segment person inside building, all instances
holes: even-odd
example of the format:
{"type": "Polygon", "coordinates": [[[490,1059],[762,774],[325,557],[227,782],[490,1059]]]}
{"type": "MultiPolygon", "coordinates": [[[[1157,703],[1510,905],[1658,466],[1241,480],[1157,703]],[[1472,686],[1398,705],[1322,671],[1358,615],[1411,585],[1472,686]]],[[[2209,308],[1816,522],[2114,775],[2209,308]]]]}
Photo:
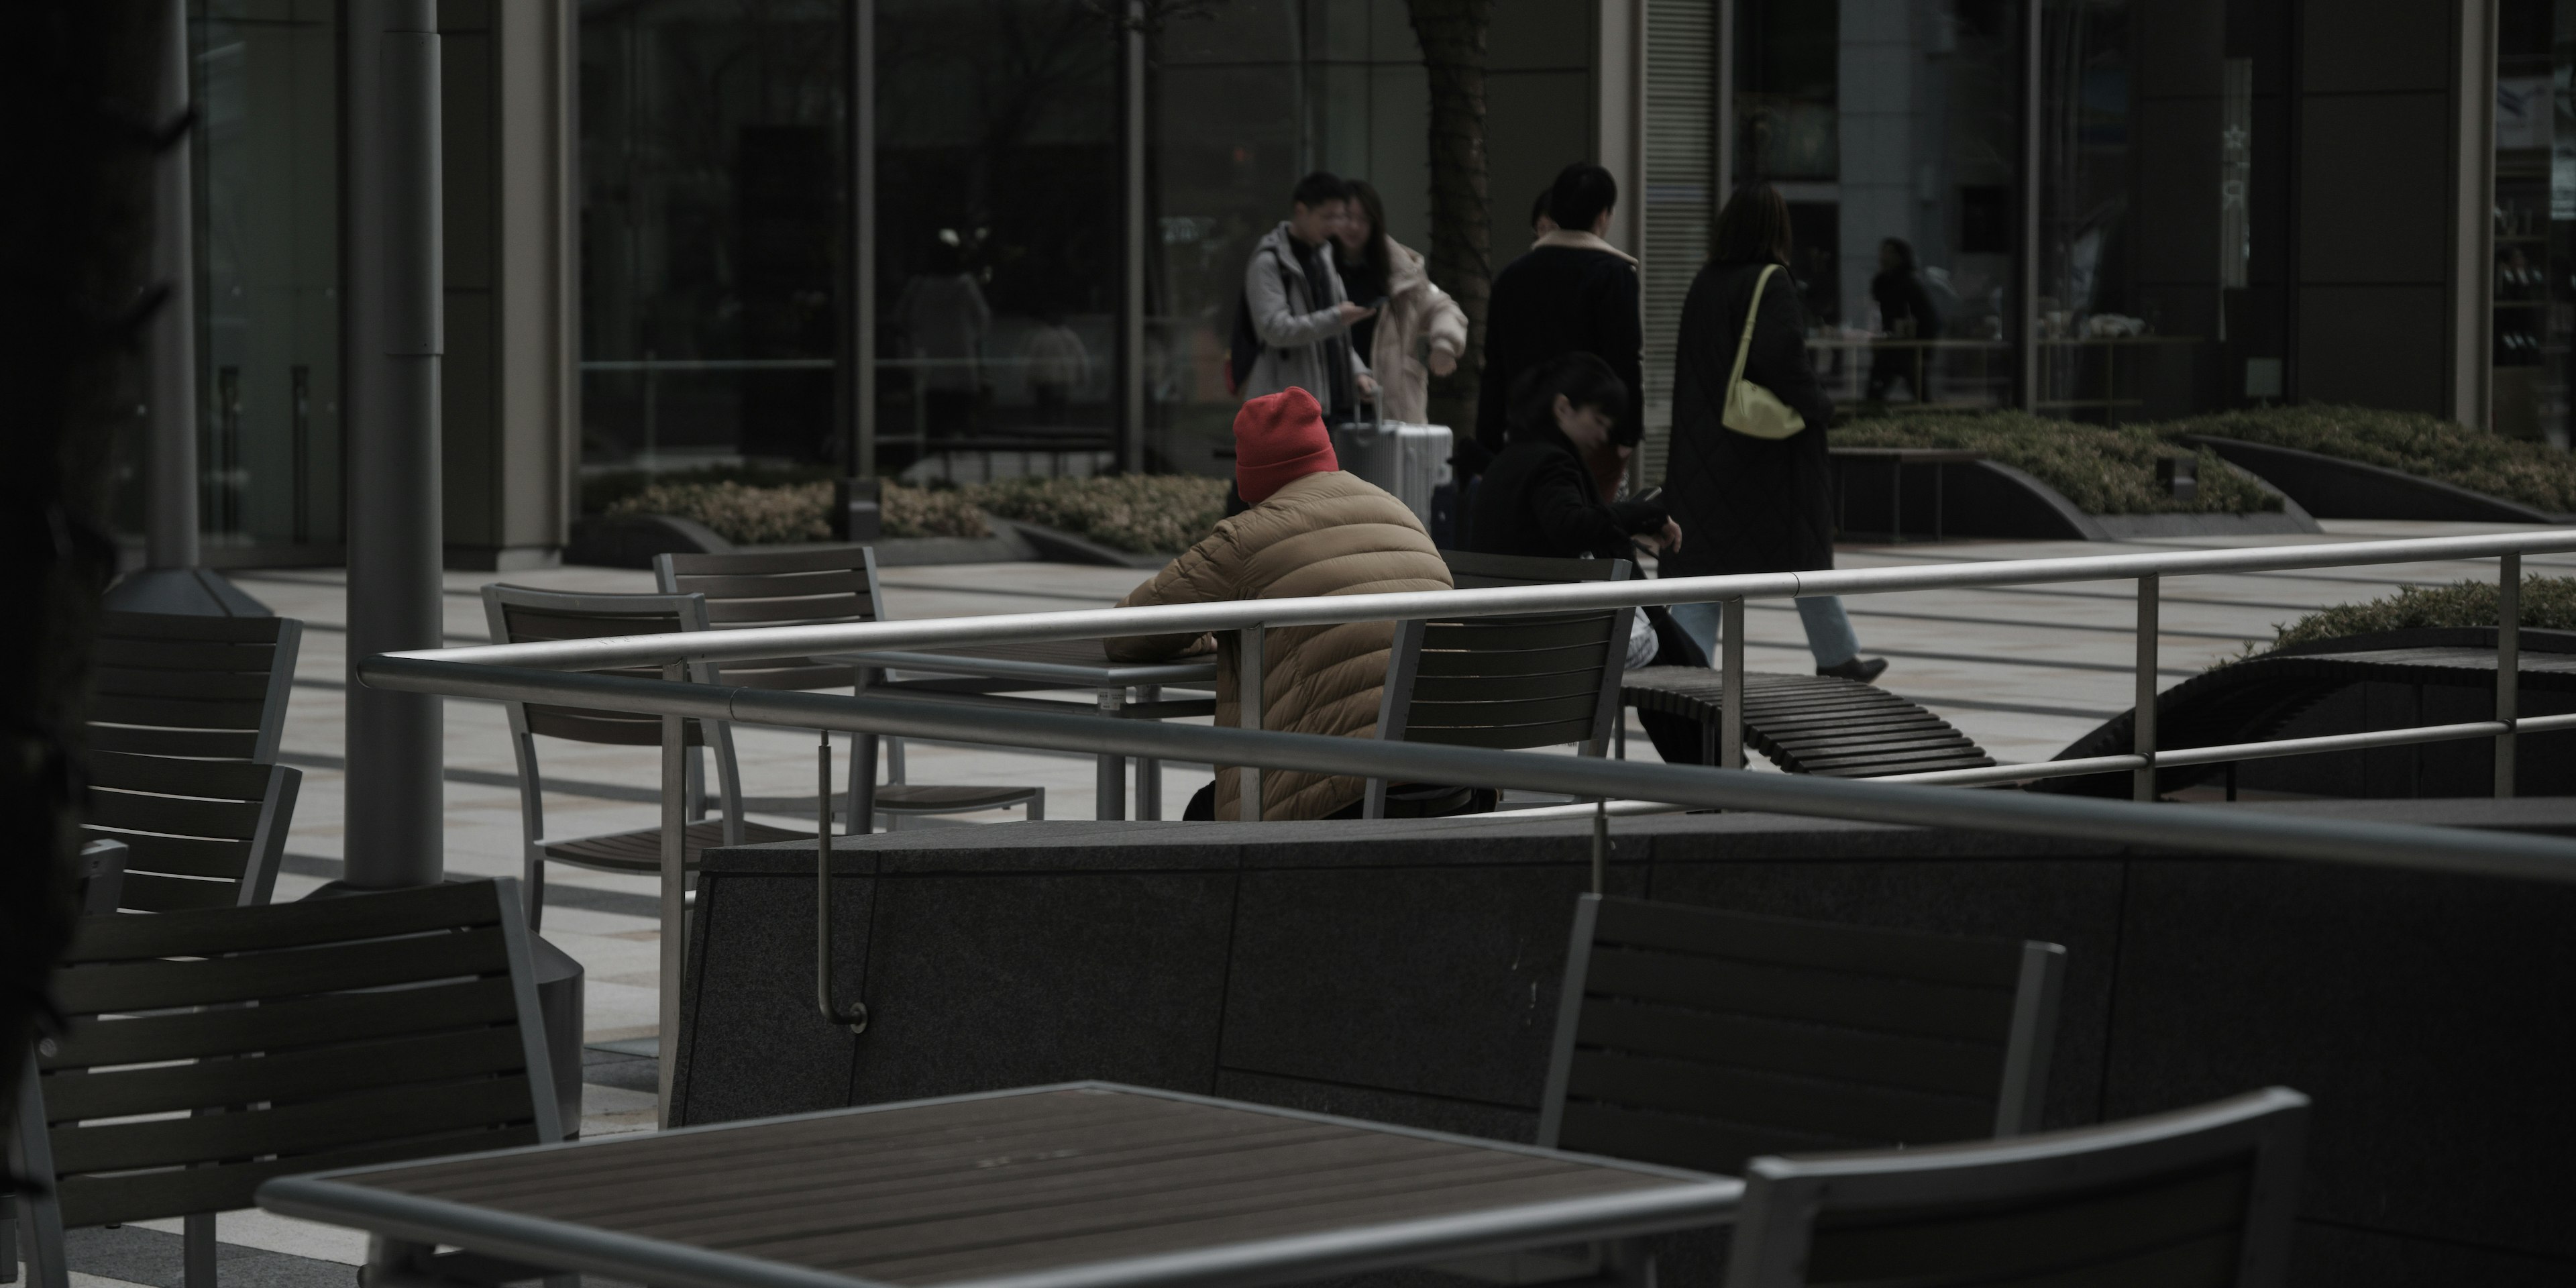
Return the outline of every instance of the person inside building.
{"type": "MultiPolygon", "coordinates": [[[[1605,499],[1591,461],[1604,454],[1630,397],[1627,388],[1598,356],[1574,352],[1525,373],[1512,390],[1510,441],[1490,466],[1475,497],[1471,548],[1481,553],[1563,559],[1635,558],[1640,551],[1668,556],[1683,546],[1684,532],[1656,498],[1605,499]]],[[[1631,668],[1652,665],[1706,666],[1709,658],[1661,608],[1648,608],[1634,618],[1625,663],[1631,668]]],[[[1704,743],[1696,720],[1643,711],[1640,717],[1661,755],[1668,763],[1699,763],[1704,743]]]]}
{"type": "Polygon", "coordinates": [[[1453,373],[1469,339],[1466,314],[1448,294],[1430,280],[1421,254],[1398,243],[1386,229],[1384,205],[1377,191],[1365,181],[1352,180],[1348,214],[1337,233],[1336,262],[1347,298],[1361,302],[1383,300],[1379,315],[1360,320],[1351,330],[1351,338],[1379,383],[1379,416],[1388,421],[1418,425],[1428,421],[1428,378],[1453,373]]]}
{"type": "Polygon", "coordinates": [[[1232,356],[1237,389],[1248,402],[1295,387],[1307,390],[1338,424],[1358,419],[1361,401],[1374,396],[1376,386],[1349,333],[1354,325],[1374,315],[1374,310],[1347,299],[1329,247],[1348,214],[1349,190],[1343,179],[1318,171],[1301,179],[1292,193],[1290,216],[1258,241],[1246,267],[1232,356]]]}
{"type": "Polygon", "coordinates": [[[925,401],[924,422],[934,439],[960,438],[975,432],[982,375],[979,363],[993,316],[978,283],[978,275],[968,269],[961,238],[955,230],[944,230],[929,248],[929,271],[907,281],[890,319],[904,335],[906,354],[915,367],[911,386],[925,401]]]}
{"type": "MultiPolygon", "coordinates": [[[[1699,271],[1685,299],[1674,360],[1674,405],[1665,499],[1693,541],[1660,561],[1663,577],[1831,569],[1835,560],[1826,435],[1833,411],[1807,357],[1805,316],[1787,269],[1792,248],[1788,206],[1775,188],[1757,181],[1739,188],[1720,215],[1711,262],[1699,271]],[[1804,423],[1782,437],[1762,437],[1729,426],[1726,418],[1739,352],[1743,353],[1742,379],[1767,391],[1804,423]]],[[[1887,668],[1884,659],[1860,657],[1857,636],[1838,596],[1796,599],[1818,674],[1872,682],[1887,668]]],[[[1718,603],[1674,605],[1672,613],[1702,650],[1714,656],[1720,620],[1718,603]]]]}
{"type": "MultiPolygon", "coordinates": [[[[1444,560],[1412,510],[1390,494],[1339,468],[1319,404],[1305,389],[1295,387],[1245,402],[1234,420],[1236,489],[1248,505],[1120,601],[1120,607],[1449,589],[1453,585],[1444,560]]],[[[1261,727],[1300,733],[1363,738],[1374,737],[1394,629],[1389,621],[1271,629],[1264,641],[1261,727]]],[[[1261,815],[1266,820],[1358,817],[1366,784],[1359,778],[1290,770],[1262,774],[1261,815]]],[[[1141,663],[1215,652],[1220,661],[1215,722],[1220,728],[1240,725],[1239,636],[1227,634],[1140,636],[1105,641],[1112,660],[1141,663]]],[[[1240,820],[1242,770],[1224,766],[1184,809],[1184,819],[1240,820]]],[[[1458,800],[1426,799],[1418,813],[1457,812],[1472,806],[1463,791],[1458,800]]]]}
{"type": "Polygon", "coordinates": [[[1919,272],[1913,247],[1906,240],[1891,237],[1881,241],[1880,270],[1872,280],[1871,292],[1879,310],[1882,342],[1874,345],[1866,393],[1870,401],[1884,401],[1891,386],[1901,379],[1916,403],[1929,401],[1925,388],[1933,357],[1926,343],[1941,336],[1941,316],[1919,272]]]}

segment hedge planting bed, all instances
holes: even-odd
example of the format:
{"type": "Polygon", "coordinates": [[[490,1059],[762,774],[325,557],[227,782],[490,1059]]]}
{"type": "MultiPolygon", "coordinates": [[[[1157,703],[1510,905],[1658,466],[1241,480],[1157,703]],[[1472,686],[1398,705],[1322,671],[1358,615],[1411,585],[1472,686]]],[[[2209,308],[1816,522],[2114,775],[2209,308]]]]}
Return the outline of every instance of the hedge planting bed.
{"type": "MultiPolygon", "coordinates": [[[[2338,605],[2277,627],[2273,650],[2328,639],[2404,629],[2495,627],[2498,623],[2498,584],[2492,579],[2463,581],[2439,587],[2402,587],[2393,595],[2359,603],[2338,605]]],[[[2576,578],[2532,575],[2525,578],[2519,596],[2519,625],[2523,628],[2576,631],[2576,578]]]]}
{"type": "Polygon", "coordinates": [[[2044,418],[2013,411],[1963,414],[1918,413],[1856,419],[1829,430],[1830,447],[1903,447],[1967,449],[2026,472],[2057,491],[2083,512],[2095,515],[2279,512],[2282,498],[2226,465],[2214,452],[2169,442],[2155,429],[2141,426],[2101,426],[2044,418]],[[2156,462],[2163,457],[2196,457],[2198,484],[2194,498],[2180,501],[2158,485],[2156,462]]]}
{"type": "MultiPolygon", "coordinates": [[[[1222,477],[1121,475],[1083,478],[1016,478],[963,487],[914,487],[886,480],[881,489],[883,535],[890,537],[991,537],[990,516],[1047,526],[1134,554],[1175,554],[1193,544],[1223,517],[1227,483],[1222,477]]],[[[829,541],[834,484],[827,467],[717,466],[652,475],[630,471],[595,476],[584,481],[584,511],[603,514],[667,514],[694,520],[737,545],[829,541]]]]}
{"type": "Polygon", "coordinates": [[[2227,412],[2160,424],[2154,429],[2165,436],[2202,435],[2294,449],[2394,470],[2478,492],[2552,513],[2576,512],[2576,457],[2542,443],[2508,438],[2420,413],[2312,405],[2227,412]]]}

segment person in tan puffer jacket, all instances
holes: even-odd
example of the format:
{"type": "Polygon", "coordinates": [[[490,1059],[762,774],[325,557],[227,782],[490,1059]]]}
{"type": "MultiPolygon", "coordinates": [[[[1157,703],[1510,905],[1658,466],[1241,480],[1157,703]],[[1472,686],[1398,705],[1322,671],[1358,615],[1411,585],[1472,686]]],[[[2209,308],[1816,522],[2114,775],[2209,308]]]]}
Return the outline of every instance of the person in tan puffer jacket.
{"type": "MultiPolygon", "coordinates": [[[[1235,419],[1237,489],[1250,508],[1232,517],[1120,602],[1120,607],[1446,589],[1453,585],[1445,562],[1412,510],[1386,492],[1339,469],[1317,402],[1303,387],[1247,401],[1235,419]]],[[[1264,636],[1264,729],[1374,738],[1394,623],[1378,621],[1276,629],[1264,636]]],[[[1292,820],[1356,815],[1365,791],[1364,779],[1307,772],[1265,771],[1262,818],[1292,820]]],[[[1112,660],[1157,661],[1214,651],[1220,660],[1215,722],[1222,727],[1240,726],[1238,637],[1230,631],[1212,641],[1208,635],[1137,636],[1105,641],[1112,660]]],[[[1212,786],[1213,819],[1239,820],[1241,771],[1223,766],[1212,786]]],[[[1183,817],[1210,817],[1195,800],[1183,817]]]]}

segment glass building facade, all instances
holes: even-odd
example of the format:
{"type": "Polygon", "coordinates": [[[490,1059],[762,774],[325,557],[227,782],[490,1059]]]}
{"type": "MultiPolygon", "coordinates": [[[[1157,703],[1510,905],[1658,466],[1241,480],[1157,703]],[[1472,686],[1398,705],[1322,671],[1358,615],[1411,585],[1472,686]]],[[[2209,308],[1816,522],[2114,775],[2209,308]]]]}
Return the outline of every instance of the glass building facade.
{"type": "MultiPolygon", "coordinates": [[[[340,407],[338,6],[330,0],[191,0],[191,96],[200,113],[189,156],[195,190],[193,269],[199,519],[208,563],[336,561],[344,534],[343,439],[340,407]]],[[[115,505],[119,530],[134,534],[144,527],[144,428],[139,418],[116,446],[115,505]]]]}
{"type": "MultiPolygon", "coordinates": [[[[2424,410],[2565,445],[2576,343],[2576,0],[2495,0],[2491,29],[2473,4],[2389,5],[2368,31],[2323,19],[2310,0],[1497,0],[1487,55],[1492,266],[1527,247],[1526,204],[1566,161],[1596,158],[1620,175],[1624,199],[1611,238],[1643,259],[1649,426],[1666,414],[1673,324],[1727,191],[1760,178],[1790,200],[1814,363],[1846,406],[2000,408],[2115,422],[2278,401],[2336,401],[2424,410]]],[[[559,434],[566,460],[592,472],[750,461],[847,471],[856,439],[857,282],[867,282],[875,467],[920,478],[1120,468],[1220,472],[1234,404],[1223,371],[1243,263],[1301,173],[1320,168],[1373,181],[1398,241],[1428,250],[1428,84],[1403,0],[565,0],[579,31],[562,63],[579,134],[563,218],[578,250],[579,410],[561,430],[494,413],[491,434],[559,434]],[[874,237],[853,235],[853,86],[871,92],[874,237]],[[863,12],[875,50],[865,77],[852,59],[863,12]]],[[[328,560],[342,543],[340,0],[192,0],[201,515],[210,562],[328,560]]],[[[141,528],[140,432],[120,451],[122,525],[141,528]]],[[[452,85],[450,163],[483,100],[452,85]]]]}

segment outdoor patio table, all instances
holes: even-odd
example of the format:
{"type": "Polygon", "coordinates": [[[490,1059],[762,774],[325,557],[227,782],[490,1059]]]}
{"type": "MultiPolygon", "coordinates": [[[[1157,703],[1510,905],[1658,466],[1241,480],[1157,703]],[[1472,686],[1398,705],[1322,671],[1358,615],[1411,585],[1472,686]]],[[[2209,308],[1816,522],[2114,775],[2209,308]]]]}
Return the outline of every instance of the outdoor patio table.
{"type": "MultiPolygon", "coordinates": [[[[1111,662],[1096,639],[942,647],[935,652],[883,651],[828,655],[827,661],[873,666],[894,674],[875,683],[876,690],[914,696],[953,696],[965,700],[994,700],[990,696],[1048,690],[1092,690],[1100,714],[1147,720],[1213,714],[1213,699],[1162,700],[1160,687],[1208,688],[1214,685],[1218,667],[1213,656],[1168,663],[1143,664],[1111,662]]],[[[1096,818],[1124,818],[1125,757],[1097,756],[1096,818]]],[[[1136,787],[1136,816],[1142,820],[1160,818],[1160,762],[1140,759],[1136,787]]],[[[1072,707],[1075,703],[1045,702],[1050,707],[1072,707]]],[[[1001,700],[1017,703],[1045,700],[1017,698],[1001,700]]]]}
{"type": "Polygon", "coordinates": [[[1277,1283],[1595,1240],[1625,1240],[1730,1221],[1744,1188],[1738,1179],[1162,1091],[1099,1083],[1075,1083],[516,1149],[429,1163],[355,1168],[270,1181],[258,1191],[260,1206],[281,1214],[363,1229],[384,1239],[377,1256],[419,1270],[438,1245],[547,1272],[589,1272],[670,1288],[835,1288],[881,1284],[1040,1288],[1277,1283]]]}

